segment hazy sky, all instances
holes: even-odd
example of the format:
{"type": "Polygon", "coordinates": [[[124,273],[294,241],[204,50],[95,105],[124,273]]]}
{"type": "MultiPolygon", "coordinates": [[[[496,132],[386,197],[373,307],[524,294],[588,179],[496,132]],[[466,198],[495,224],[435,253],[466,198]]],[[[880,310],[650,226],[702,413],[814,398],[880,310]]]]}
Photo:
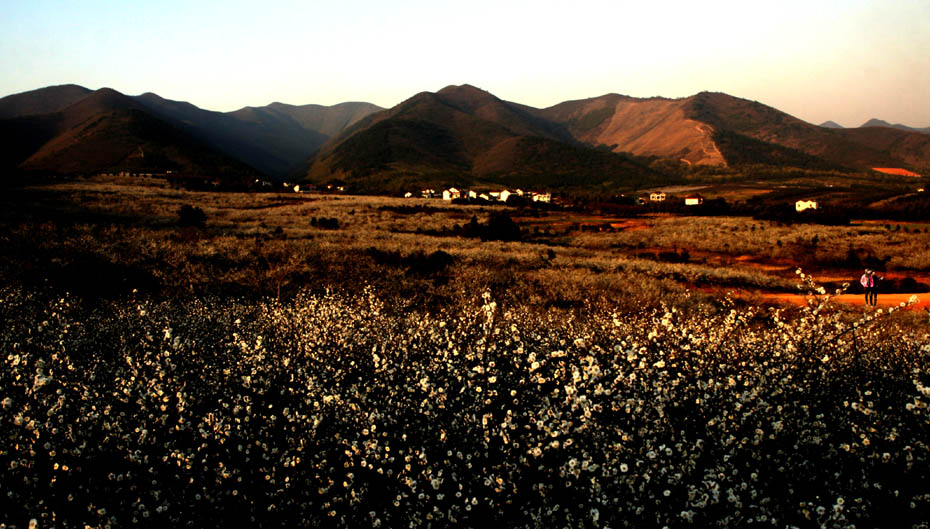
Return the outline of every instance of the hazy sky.
{"type": "Polygon", "coordinates": [[[93,89],[108,86],[131,96],[150,91],[170,99],[189,101],[203,108],[225,111],[279,101],[294,104],[368,101],[388,108],[419,92],[438,90],[447,85],[469,83],[505,99],[538,107],[610,93],[643,96],[685,97],[707,89],[765,103],[815,124],[829,119],[855,127],[873,117],[920,127],[930,126],[930,0],[821,0],[652,2],[613,0],[546,1],[473,0],[447,3],[440,0],[336,0],[324,3],[311,0],[220,1],[174,0],[0,0],[0,96],[70,82],[93,89]]]}

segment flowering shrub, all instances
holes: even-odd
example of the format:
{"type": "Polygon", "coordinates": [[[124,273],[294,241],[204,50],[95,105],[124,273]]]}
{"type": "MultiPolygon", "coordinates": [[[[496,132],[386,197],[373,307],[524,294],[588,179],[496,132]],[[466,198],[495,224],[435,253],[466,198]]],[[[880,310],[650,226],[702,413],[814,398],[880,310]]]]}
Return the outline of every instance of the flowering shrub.
{"type": "Polygon", "coordinates": [[[498,307],[489,293],[457,308],[428,313],[397,311],[368,289],[360,294],[302,295],[286,303],[242,304],[221,298],[166,302],[128,301],[101,308],[85,308],[66,298],[50,302],[14,289],[3,290],[0,317],[4,324],[0,378],[0,525],[25,528],[32,518],[41,527],[197,527],[245,524],[264,527],[427,527],[495,525],[509,527],[737,527],[759,524],[781,527],[926,527],[930,516],[930,375],[930,339],[871,314],[851,323],[825,309],[829,296],[811,283],[812,304],[798,316],[748,310],[681,312],[676,308],[632,314],[596,309],[569,319],[551,313],[498,307]]]}

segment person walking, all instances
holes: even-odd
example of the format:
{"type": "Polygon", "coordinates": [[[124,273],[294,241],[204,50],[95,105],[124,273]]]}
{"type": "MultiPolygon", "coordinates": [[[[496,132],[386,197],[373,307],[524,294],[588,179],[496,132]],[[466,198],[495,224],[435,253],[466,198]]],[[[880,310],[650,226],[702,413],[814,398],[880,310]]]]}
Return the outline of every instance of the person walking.
{"type": "Polygon", "coordinates": [[[863,287],[865,292],[865,302],[867,306],[877,306],[877,281],[884,278],[877,278],[873,269],[866,269],[860,279],[860,283],[863,287]]]}

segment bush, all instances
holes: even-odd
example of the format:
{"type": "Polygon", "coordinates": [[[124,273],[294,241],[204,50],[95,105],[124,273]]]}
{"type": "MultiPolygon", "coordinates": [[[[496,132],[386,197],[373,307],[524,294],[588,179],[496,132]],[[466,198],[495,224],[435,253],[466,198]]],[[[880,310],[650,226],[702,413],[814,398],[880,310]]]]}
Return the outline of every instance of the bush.
{"type": "Polygon", "coordinates": [[[201,208],[189,205],[190,204],[183,204],[178,211],[178,224],[183,227],[195,227],[200,228],[204,227],[206,220],[206,214],[201,208]]]}
{"type": "Polygon", "coordinates": [[[322,229],[335,230],[339,229],[339,221],[337,218],[313,217],[311,220],[311,226],[320,228],[322,229]]]}

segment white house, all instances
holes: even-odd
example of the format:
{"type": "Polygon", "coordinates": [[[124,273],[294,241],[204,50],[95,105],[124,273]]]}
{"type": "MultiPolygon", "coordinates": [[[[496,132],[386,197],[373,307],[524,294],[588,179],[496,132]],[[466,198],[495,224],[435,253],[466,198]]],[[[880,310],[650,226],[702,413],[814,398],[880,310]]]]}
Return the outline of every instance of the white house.
{"type": "Polygon", "coordinates": [[[478,198],[478,194],[476,191],[470,190],[467,193],[469,199],[476,199],[478,198]]]}
{"type": "Polygon", "coordinates": [[[818,204],[816,200],[798,200],[795,205],[797,213],[803,211],[810,209],[818,209],[818,204]]]}
{"type": "Polygon", "coordinates": [[[442,199],[446,201],[450,201],[456,199],[461,198],[461,191],[453,187],[443,191],[442,199]]]}
{"type": "Polygon", "coordinates": [[[512,193],[508,190],[505,189],[499,193],[499,200],[505,203],[508,199],[513,193],[512,193]]]}
{"type": "Polygon", "coordinates": [[[532,193],[532,200],[535,202],[540,202],[547,203],[551,202],[551,193],[532,193]]]}
{"type": "Polygon", "coordinates": [[[650,201],[655,202],[660,202],[666,200],[666,193],[659,191],[655,192],[650,193],[650,201]]]}
{"type": "Polygon", "coordinates": [[[697,206],[703,204],[703,197],[700,195],[689,195],[685,197],[684,202],[686,206],[697,206]]]}
{"type": "Polygon", "coordinates": [[[411,198],[413,197],[413,193],[411,192],[407,192],[404,194],[404,198],[411,198]]]}

